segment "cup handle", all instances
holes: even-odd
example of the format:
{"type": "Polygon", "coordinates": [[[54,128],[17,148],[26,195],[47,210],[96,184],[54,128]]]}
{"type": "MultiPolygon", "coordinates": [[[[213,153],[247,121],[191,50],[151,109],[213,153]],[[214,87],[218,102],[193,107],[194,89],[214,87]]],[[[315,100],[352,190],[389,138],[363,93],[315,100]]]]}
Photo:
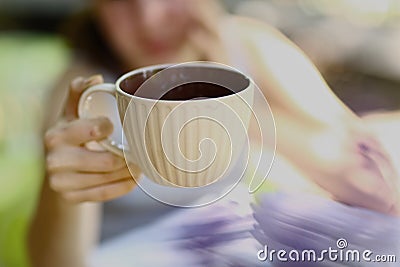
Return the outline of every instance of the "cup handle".
{"type": "Polygon", "coordinates": [[[116,85],[108,83],[103,83],[91,87],[84,91],[80,98],[78,108],[78,116],[81,118],[95,118],[101,116],[108,117],[113,124],[114,130],[112,134],[107,138],[97,142],[107,150],[119,156],[124,157],[123,149],[126,147],[126,143],[123,137],[121,121],[119,116],[116,98],[116,85]]]}

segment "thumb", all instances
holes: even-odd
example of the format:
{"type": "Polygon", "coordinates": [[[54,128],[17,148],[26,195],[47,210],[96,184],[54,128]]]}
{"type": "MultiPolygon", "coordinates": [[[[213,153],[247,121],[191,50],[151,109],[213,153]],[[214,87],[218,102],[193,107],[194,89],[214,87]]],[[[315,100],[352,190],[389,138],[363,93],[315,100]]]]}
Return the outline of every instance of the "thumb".
{"type": "Polygon", "coordinates": [[[95,85],[96,84],[103,83],[103,77],[100,75],[94,75],[86,79],[82,77],[78,77],[73,80],[72,81],[69,86],[69,93],[64,112],[65,118],[69,121],[77,118],[78,116],[78,105],[80,97],[85,90],[91,86],[95,85]]]}

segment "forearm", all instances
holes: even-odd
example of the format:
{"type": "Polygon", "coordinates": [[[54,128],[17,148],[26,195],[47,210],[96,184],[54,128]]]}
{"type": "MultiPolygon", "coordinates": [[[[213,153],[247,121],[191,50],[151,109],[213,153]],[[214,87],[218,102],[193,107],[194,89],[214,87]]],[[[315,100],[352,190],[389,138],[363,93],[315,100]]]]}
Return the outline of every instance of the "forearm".
{"type": "Polygon", "coordinates": [[[332,128],[328,125],[323,125],[310,120],[299,118],[283,108],[276,106],[273,110],[276,128],[277,152],[285,157],[309,175],[331,167],[325,162],[335,163],[340,160],[340,153],[334,149],[338,147],[339,142],[350,142],[350,128],[347,128],[343,125],[339,125],[335,128],[332,128]]]}
{"type": "Polygon", "coordinates": [[[269,102],[276,122],[277,137],[277,150],[303,171],[305,175],[321,187],[332,194],[335,199],[351,205],[360,206],[387,213],[391,211],[397,200],[391,163],[378,139],[371,134],[360,118],[341,102],[331,90],[310,60],[306,57],[304,53],[279,32],[263,24],[253,21],[247,28],[246,36],[250,36],[247,43],[252,60],[256,63],[253,71],[255,80],[269,102]]]}
{"type": "Polygon", "coordinates": [[[343,119],[347,119],[356,115],[334,94],[325,81],[318,70],[305,54],[292,42],[277,30],[262,23],[252,22],[250,33],[246,45],[249,49],[249,56],[255,63],[252,72],[257,84],[263,92],[272,106],[277,106],[294,115],[303,119],[313,121],[314,123],[335,125],[343,119]]]}
{"type": "Polygon", "coordinates": [[[33,267],[68,267],[72,266],[77,267],[81,267],[85,266],[85,259],[90,251],[96,243],[98,235],[99,220],[100,212],[100,204],[70,204],[65,201],[55,192],[49,188],[47,179],[45,179],[36,213],[31,225],[29,236],[29,251],[33,267]]]}

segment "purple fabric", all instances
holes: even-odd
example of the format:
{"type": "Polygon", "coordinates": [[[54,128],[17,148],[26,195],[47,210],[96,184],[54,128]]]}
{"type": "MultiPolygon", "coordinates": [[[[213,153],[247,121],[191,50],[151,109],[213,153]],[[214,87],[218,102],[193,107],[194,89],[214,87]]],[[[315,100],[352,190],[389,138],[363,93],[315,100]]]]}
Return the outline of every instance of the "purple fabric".
{"type": "MultiPolygon", "coordinates": [[[[289,195],[281,193],[263,195],[258,205],[253,206],[255,219],[258,223],[252,233],[261,245],[267,245],[272,249],[289,251],[294,249],[299,251],[311,249],[320,252],[330,247],[337,249],[337,240],[344,238],[348,243],[347,249],[371,250],[376,254],[396,255],[399,251],[400,235],[400,219],[361,208],[351,207],[322,197],[306,195],[289,195]]],[[[365,266],[352,263],[310,263],[289,262],[276,264],[276,266],[365,266]]]]}

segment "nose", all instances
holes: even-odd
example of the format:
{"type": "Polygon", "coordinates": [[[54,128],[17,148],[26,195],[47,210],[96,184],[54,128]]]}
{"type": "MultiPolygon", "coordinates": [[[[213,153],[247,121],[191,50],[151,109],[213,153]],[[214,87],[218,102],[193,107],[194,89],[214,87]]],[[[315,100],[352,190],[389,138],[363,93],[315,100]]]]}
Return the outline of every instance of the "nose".
{"type": "Polygon", "coordinates": [[[166,25],[168,18],[168,4],[169,0],[141,0],[139,6],[140,10],[139,11],[141,24],[143,31],[145,31],[146,35],[150,37],[156,37],[163,29],[163,25],[166,25]]]}

